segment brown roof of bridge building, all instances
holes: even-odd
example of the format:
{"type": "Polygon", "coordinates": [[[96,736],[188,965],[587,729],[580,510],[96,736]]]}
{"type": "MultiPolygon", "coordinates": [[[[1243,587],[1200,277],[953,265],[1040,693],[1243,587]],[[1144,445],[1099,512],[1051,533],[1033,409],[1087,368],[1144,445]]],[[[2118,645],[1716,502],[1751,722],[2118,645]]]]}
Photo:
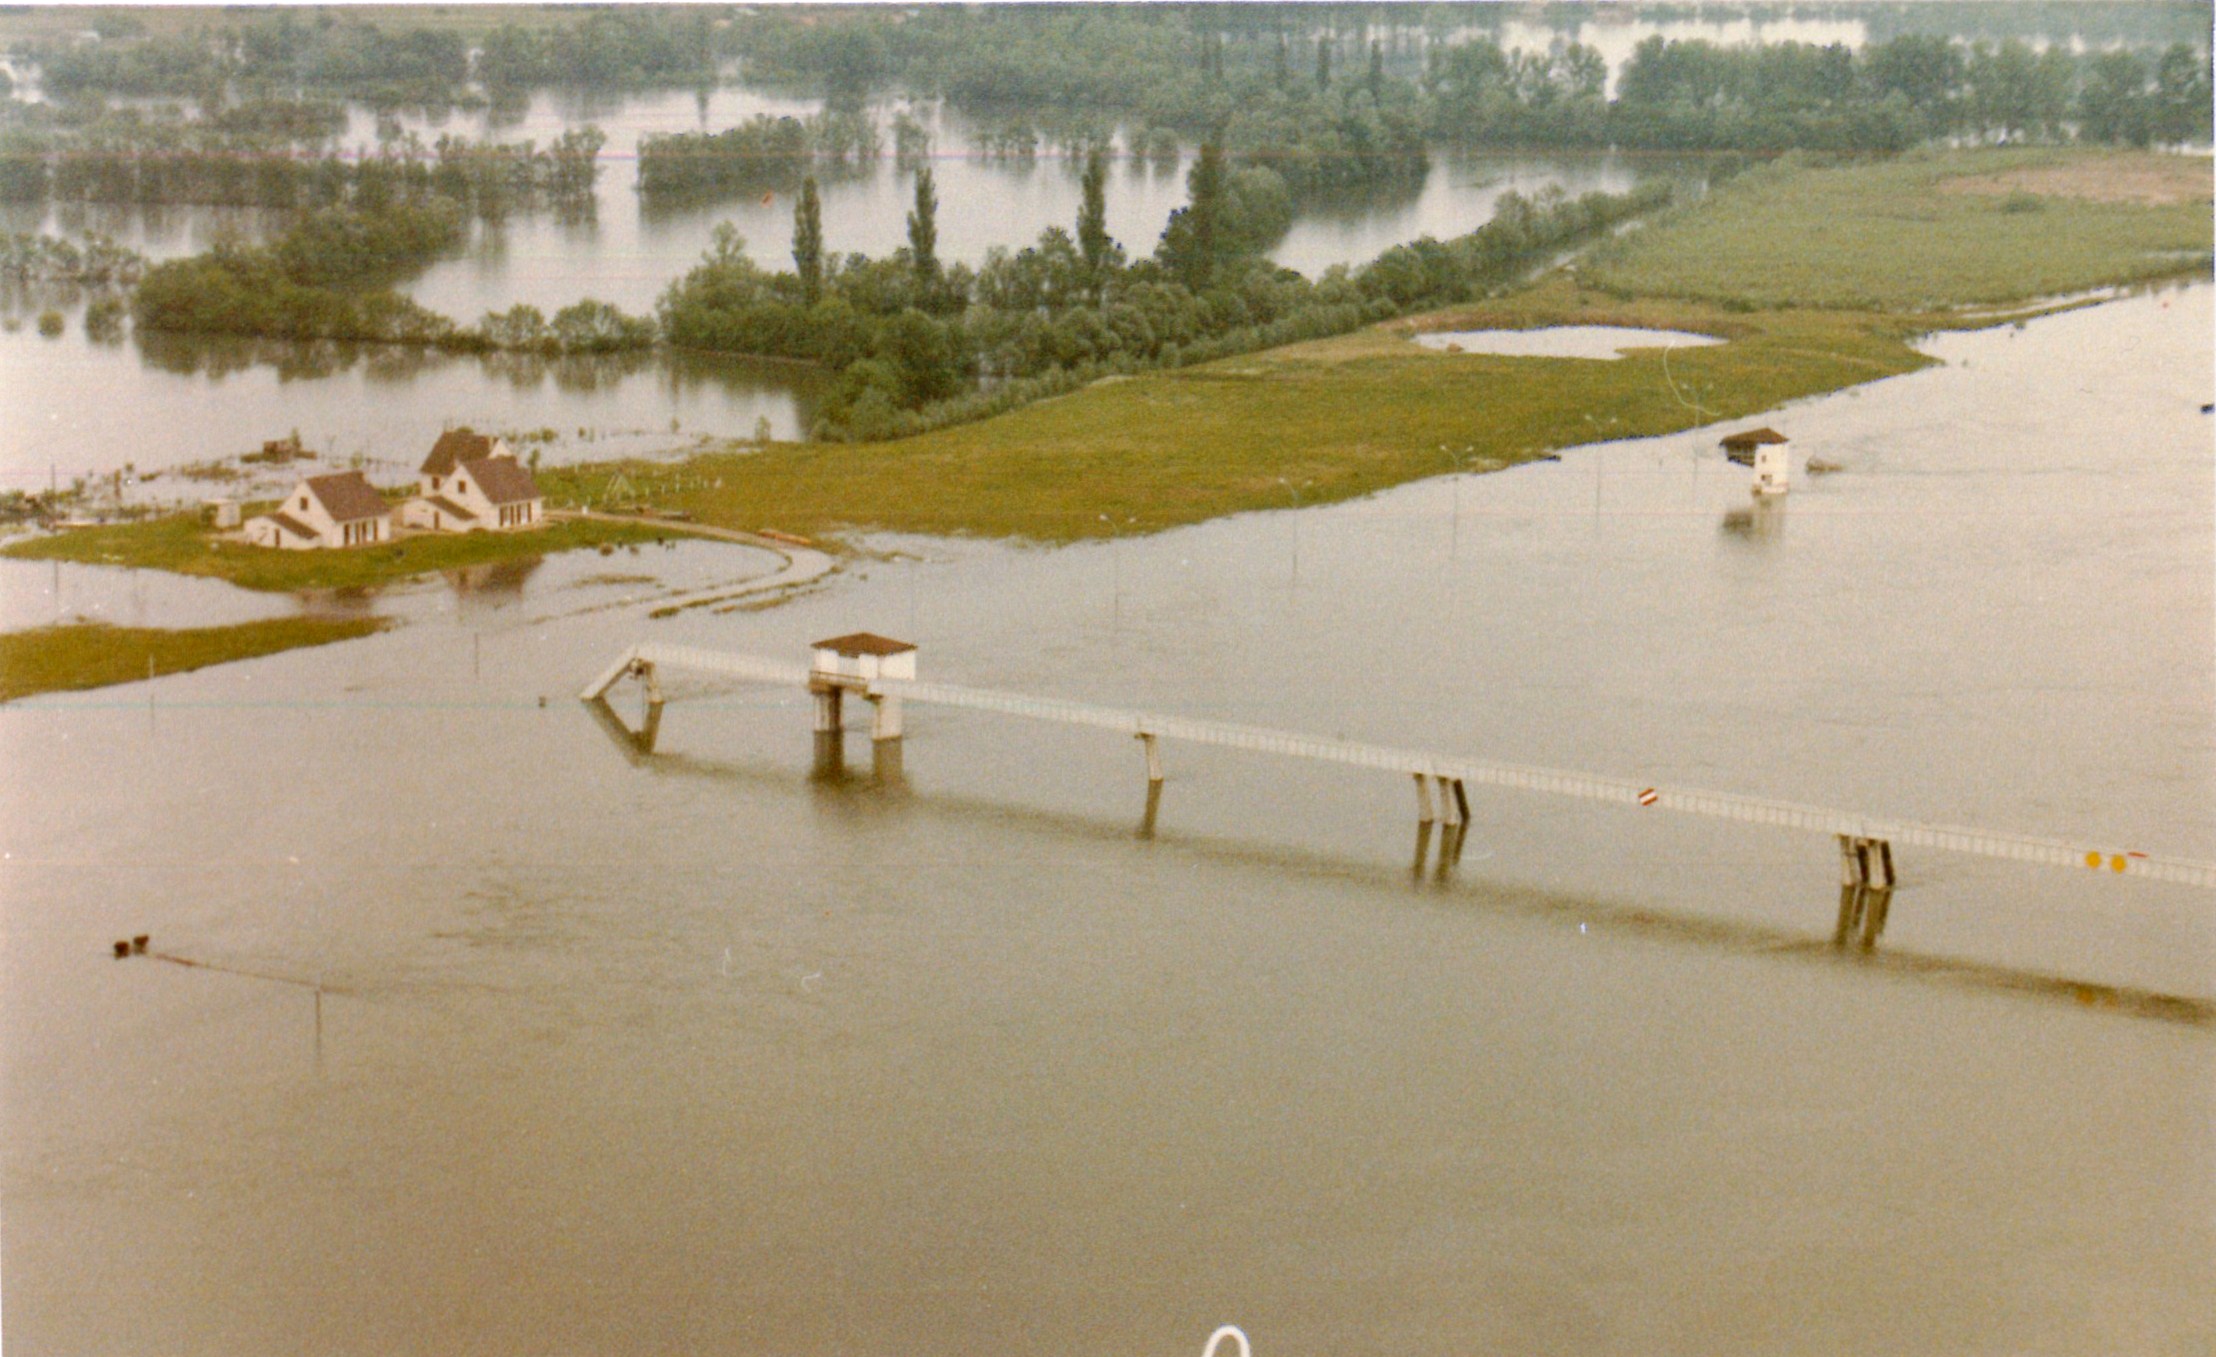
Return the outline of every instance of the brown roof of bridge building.
{"type": "Polygon", "coordinates": [[[494,440],[488,436],[477,433],[466,427],[445,431],[436,441],[426,460],[419,469],[420,474],[441,475],[450,474],[459,462],[488,456],[491,452],[494,440]]]}
{"type": "Polygon", "coordinates": [[[541,495],[530,472],[510,457],[473,457],[460,462],[461,469],[474,477],[485,496],[497,506],[538,499],[541,495]]]}
{"type": "Polygon", "coordinates": [[[886,656],[912,651],[917,648],[912,644],[864,632],[860,632],[812,643],[814,649],[828,649],[845,656],[875,655],[886,656]]]}
{"type": "Polygon", "coordinates": [[[308,478],[302,483],[336,522],[344,523],[383,517],[389,512],[389,505],[358,470],[308,478]]]}

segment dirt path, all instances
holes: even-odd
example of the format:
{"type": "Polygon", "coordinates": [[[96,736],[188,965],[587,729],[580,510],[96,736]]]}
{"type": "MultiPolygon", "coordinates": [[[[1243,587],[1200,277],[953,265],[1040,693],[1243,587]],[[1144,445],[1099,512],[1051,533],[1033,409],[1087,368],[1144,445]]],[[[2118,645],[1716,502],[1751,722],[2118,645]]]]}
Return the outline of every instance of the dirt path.
{"type": "Polygon", "coordinates": [[[688,522],[669,522],[634,516],[575,510],[549,511],[548,518],[570,518],[666,528],[674,535],[702,537],[768,551],[782,560],[782,567],[733,590],[717,592],[712,600],[701,600],[686,607],[708,602],[723,604],[740,600],[795,591],[838,570],[838,558],[822,550],[779,541],[753,533],[711,525],[688,522]]]}

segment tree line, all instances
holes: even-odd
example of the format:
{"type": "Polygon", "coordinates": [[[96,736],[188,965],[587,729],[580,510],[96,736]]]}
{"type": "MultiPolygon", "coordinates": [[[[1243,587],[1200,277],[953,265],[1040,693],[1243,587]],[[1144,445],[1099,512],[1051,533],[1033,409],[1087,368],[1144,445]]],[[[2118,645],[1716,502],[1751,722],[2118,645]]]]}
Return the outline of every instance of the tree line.
{"type": "MultiPolygon", "coordinates": [[[[2039,51],[2021,38],[1968,42],[1937,33],[1905,32],[1859,48],[1786,42],[1751,47],[1649,37],[1623,66],[1612,98],[1606,59],[1567,37],[1586,16],[1571,9],[1568,28],[1544,50],[1510,51],[1486,33],[1451,35],[1430,25],[1435,15],[1386,7],[1355,14],[1272,7],[1071,7],[805,13],[766,7],[733,22],[750,73],[851,97],[888,87],[940,98],[982,120],[1021,112],[1047,120],[1049,134],[1070,140],[1072,127],[1124,126],[1128,143],[1150,142],[1155,128],[1222,141],[1239,157],[1276,164],[1297,194],[1331,180],[1372,185],[1419,161],[1426,138],[1475,144],[1753,151],[1894,150],[1935,138],[2133,143],[2207,142],[2211,108],[2208,45],[2175,40],[2159,51],[2125,45],[2077,55],[2058,43],[2039,51]]],[[[1481,27],[1498,16],[1463,14],[1464,25],[1481,27]]]]}
{"type": "Polygon", "coordinates": [[[699,264],[671,285],[656,307],[661,335],[670,344],[695,349],[807,359],[838,373],[816,414],[814,437],[876,440],[987,414],[1112,373],[1168,367],[1345,331],[1418,307],[1441,305],[1506,281],[1542,256],[1667,200],[1660,185],[1625,194],[1532,200],[1505,194],[1492,221],[1464,237],[1399,246],[1358,270],[1335,268],[1313,282],[1262,258],[1286,203],[1283,181],[1267,167],[1232,168],[1223,147],[1208,143],[1188,176],[1189,202],[1173,214],[1152,256],[1132,261],[1105,230],[1105,157],[1088,158],[1075,231],[1055,225],[1022,250],[992,249],[979,266],[945,265],[936,257],[936,190],[928,167],[918,172],[906,246],[881,259],[835,252],[825,243],[816,181],[805,179],[795,210],[791,271],[763,269],[727,223],[699,264]]]}
{"type": "Polygon", "coordinates": [[[138,109],[102,110],[89,116],[16,114],[0,127],[0,201],[221,205],[296,210],[441,198],[455,203],[469,216],[495,220],[511,212],[541,207],[580,215],[591,210],[604,134],[592,126],[566,131],[550,144],[481,142],[446,134],[427,144],[413,132],[385,139],[373,153],[349,154],[332,139],[344,125],[344,111],[329,103],[268,100],[231,108],[214,117],[184,120],[149,118],[138,109]]]}
{"type": "Polygon", "coordinates": [[[227,91],[282,94],[306,90],[385,106],[466,104],[481,98],[470,86],[477,82],[496,98],[504,91],[551,85],[591,88],[684,86],[713,82],[717,44],[710,10],[692,7],[598,7],[567,21],[529,24],[506,20],[474,35],[452,24],[391,26],[331,8],[232,11],[180,31],[153,33],[127,13],[104,13],[95,22],[102,41],[55,40],[29,45],[19,54],[38,65],[46,90],[56,98],[100,94],[193,98],[220,104],[227,91]]]}

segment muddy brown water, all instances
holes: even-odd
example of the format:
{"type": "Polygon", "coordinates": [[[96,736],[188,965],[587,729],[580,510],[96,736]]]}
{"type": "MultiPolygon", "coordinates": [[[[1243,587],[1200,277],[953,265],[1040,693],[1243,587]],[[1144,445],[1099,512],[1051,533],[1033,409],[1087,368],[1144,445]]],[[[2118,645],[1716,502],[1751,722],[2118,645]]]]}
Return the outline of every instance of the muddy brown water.
{"type": "Polygon", "coordinates": [[[2216,616],[2211,577],[2210,288],[2200,285],[1930,344],[1945,365],[1760,416],[1842,467],[1760,516],[1708,430],[1311,508],[1060,550],[884,540],[827,587],[778,608],[645,620],[632,575],[707,576],[692,558],[553,561],[487,602],[434,583],[400,597],[396,632],[140,685],[0,706],[4,1336],[10,1352],[1194,1352],[1218,1323],[1242,1324],[1260,1353],[2193,1352],[2216,1336],[2216,904],[2189,889],[1911,850],[1878,952],[1833,951],[1834,850],[1816,838],[1481,790],[1460,867],[1412,879],[1413,794],[1396,780],[1173,746],[1155,837],[1138,837],[1144,764],[1128,742],[977,713],[915,709],[896,776],[851,735],[840,774],[816,768],[804,694],[677,681],[654,757],[629,751],[569,696],[625,644],[645,636],[798,657],[813,638],[865,627],[918,642],[925,676],[2211,858],[2216,616]],[[135,931],[169,954],[323,985],[302,986],[108,953],[135,931]]]}

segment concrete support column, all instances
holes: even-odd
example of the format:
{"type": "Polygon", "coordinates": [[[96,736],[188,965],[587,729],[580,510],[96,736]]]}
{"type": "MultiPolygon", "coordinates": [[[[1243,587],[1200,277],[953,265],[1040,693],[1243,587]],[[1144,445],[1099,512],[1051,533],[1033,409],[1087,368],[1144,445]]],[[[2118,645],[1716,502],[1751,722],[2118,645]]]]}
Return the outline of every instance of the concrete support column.
{"type": "Polygon", "coordinates": [[[835,687],[823,687],[815,690],[815,730],[819,733],[837,733],[843,730],[842,717],[842,707],[843,691],[835,687]]]}
{"type": "Polygon", "coordinates": [[[1458,801],[1452,781],[1444,777],[1438,777],[1436,781],[1438,785],[1441,818],[1446,826],[1459,826],[1462,822],[1458,801]]]}
{"type": "Polygon", "coordinates": [[[880,742],[901,740],[903,734],[901,701],[897,693],[869,697],[873,707],[872,726],[872,740],[880,742]]]}
{"type": "Polygon", "coordinates": [[[1433,823],[1436,818],[1432,802],[1429,779],[1426,775],[1418,773],[1413,775],[1416,789],[1420,824],[1427,825],[1433,823]]]}
{"type": "Polygon", "coordinates": [[[1144,745],[1148,782],[1152,785],[1159,785],[1164,779],[1164,772],[1159,753],[1157,737],[1153,733],[1141,732],[1135,737],[1144,745]]]}

